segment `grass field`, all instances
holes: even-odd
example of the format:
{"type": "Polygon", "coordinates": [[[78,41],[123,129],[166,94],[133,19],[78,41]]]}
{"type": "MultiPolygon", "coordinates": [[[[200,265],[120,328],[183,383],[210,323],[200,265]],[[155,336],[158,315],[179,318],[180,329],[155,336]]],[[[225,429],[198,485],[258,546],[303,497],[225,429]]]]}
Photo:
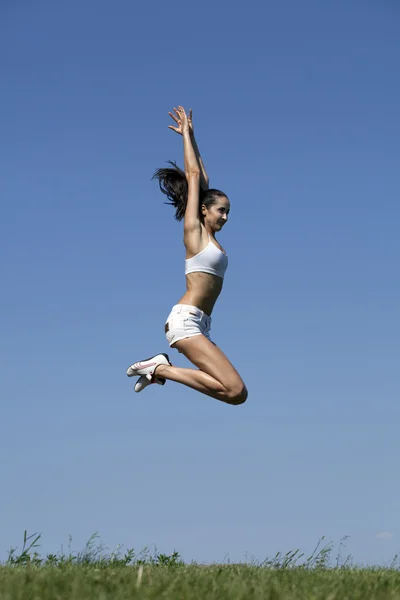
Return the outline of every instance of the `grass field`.
{"type": "Polygon", "coordinates": [[[400,599],[400,571],[395,567],[396,556],[392,566],[381,568],[362,568],[352,565],[349,556],[344,562],[338,554],[331,565],[333,546],[329,544],[321,548],[319,544],[313,554],[307,559],[297,551],[277,555],[261,564],[210,565],[184,564],[176,552],[171,555],[145,552],[136,555],[132,549],[122,554],[119,550],[107,555],[94,535],[82,553],[51,554],[42,559],[38,552],[38,543],[40,536],[27,536],[25,531],[24,544],[20,553],[15,549],[10,550],[8,559],[0,568],[0,600],[121,600],[125,599],[208,600],[242,599],[289,600],[311,599],[338,600],[354,599],[369,600],[400,599]]]}

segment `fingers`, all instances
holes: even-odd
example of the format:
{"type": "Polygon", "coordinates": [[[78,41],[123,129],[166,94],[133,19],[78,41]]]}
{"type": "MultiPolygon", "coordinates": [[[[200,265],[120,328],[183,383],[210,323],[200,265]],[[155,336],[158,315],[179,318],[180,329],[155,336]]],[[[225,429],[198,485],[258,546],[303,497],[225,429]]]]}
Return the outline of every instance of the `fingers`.
{"type": "MultiPolygon", "coordinates": [[[[178,107],[177,111],[179,116],[183,116],[181,115],[187,116],[185,110],[183,106],[178,106],[178,107]]],[[[176,110],[175,108],[174,110],[176,110]]]]}
{"type": "Polygon", "coordinates": [[[181,124],[182,118],[183,120],[186,116],[186,114],[183,108],[184,107],[179,106],[178,108],[174,107],[174,111],[175,111],[177,116],[176,116],[171,112],[168,113],[175,122],[179,125],[181,124]]]}
{"type": "Polygon", "coordinates": [[[171,112],[168,112],[169,116],[174,120],[178,127],[173,126],[171,125],[167,128],[174,130],[176,133],[181,134],[183,133],[183,129],[188,125],[189,121],[191,127],[192,114],[192,110],[191,108],[188,117],[183,106],[179,105],[178,107],[174,107],[173,110],[175,111],[176,115],[171,112]]]}
{"type": "Polygon", "coordinates": [[[173,113],[169,112],[168,114],[171,116],[174,121],[178,124],[179,121],[178,120],[173,113]]]}
{"type": "MultiPolygon", "coordinates": [[[[174,107],[175,114],[176,112],[177,117],[175,115],[171,112],[167,113],[177,122],[177,118],[178,117],[179,120],[184,114],[186,117],[186,113],[185,110],[183,106],[179,106],[177,107],[178,108],[174,107]]],[[[190,109],[190,115],[189,113],[190,119],[192,116],[192,109],[190,109]]]]}

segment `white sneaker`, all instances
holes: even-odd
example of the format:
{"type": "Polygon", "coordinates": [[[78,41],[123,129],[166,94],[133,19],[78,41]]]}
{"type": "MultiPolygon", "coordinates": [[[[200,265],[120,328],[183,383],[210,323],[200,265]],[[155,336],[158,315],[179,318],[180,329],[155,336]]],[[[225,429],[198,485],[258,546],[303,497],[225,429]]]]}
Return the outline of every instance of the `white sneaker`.
{"type": "Polygon", "coordinates": [[[169,359],[168,355],[164,353],[157,354],[153,357],[135,363],[128,367],[127,372],[128,378],[136,375],[153,377],[154,372],[157,366],[162,364],[172,366],[169,359]]]}
{"type": "Polygon", "coordinates": [[[154,379],[150,376],[140,376],[136,383],[134,387],[134,391],[138,393],[140,392],[146,387],[151,384],[155,384],[164,385],[166,381],[164,378],[154,378],[154,379]]]}

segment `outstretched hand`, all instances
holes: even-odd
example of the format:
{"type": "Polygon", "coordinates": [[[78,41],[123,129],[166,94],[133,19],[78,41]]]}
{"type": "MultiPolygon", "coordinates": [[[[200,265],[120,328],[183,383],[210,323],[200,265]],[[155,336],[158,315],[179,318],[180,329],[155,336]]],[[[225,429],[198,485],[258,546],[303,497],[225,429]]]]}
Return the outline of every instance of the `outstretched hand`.
{"type": "Polygon", "coordinates": [[[189,112],[189,116],[187,116],[185,111],[182,106],[178,106],[178,108],[174,108],[174,110],[177,116],[176,116],[171,112],[167,113],[170,115],[177,125],[177,127],[170,125],[168,128],[172,129],[177,133],[181,135],[188,130],[191,135],[194,133],[192,117],[192,108],[189,112]]]}

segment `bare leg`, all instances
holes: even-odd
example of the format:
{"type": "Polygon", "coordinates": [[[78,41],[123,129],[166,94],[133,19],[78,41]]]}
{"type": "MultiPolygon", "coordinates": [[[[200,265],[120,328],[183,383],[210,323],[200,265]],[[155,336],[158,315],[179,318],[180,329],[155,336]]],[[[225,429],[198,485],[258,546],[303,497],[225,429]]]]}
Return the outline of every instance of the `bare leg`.
{"type": "Polygon", "coordinates": [[[223,401],[227,400],[226,390],[221,383],[204,372],[200,370],[163,365],[159,365],[156,369],[156,377],[160,378],[160,377],[183,384],[202,393],[223,401]]]}
{"type": "Polygon", "coordinates": [[[176,342],[174,346],[190,360],[200,370],[163,365],[158,365],[154,375],[183,384],[204,394],[233,405],[242,404],[247,398],[247,389],[239,374],[221,350],[211,342],[202,334],[176,342]]]}

